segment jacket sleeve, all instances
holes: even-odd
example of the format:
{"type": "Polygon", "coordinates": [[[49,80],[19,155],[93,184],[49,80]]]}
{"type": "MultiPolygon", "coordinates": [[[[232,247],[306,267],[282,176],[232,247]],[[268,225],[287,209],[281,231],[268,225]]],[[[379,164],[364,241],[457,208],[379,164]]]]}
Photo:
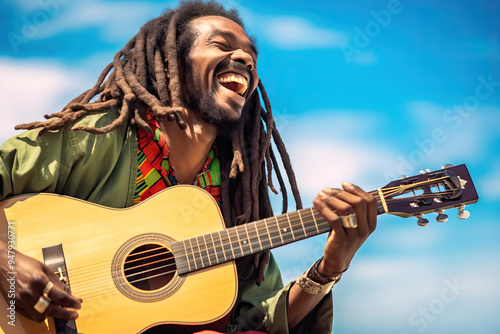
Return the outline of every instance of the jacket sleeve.
{"type": "Polygon", "coordinates": [[[39,130],[31,130],[23,133],[10,139],[3,144],[0,149],[0,198],[3,199],[7,197],[27,193],[47,192],[56,193],[68,177],[75,160],[70,147],[72,145],[62,145],[65,143],[71,143],[66,131],[48,132],[42,136],[38,136],[39,130]]]}
{"type": "MultiPolygon", "coordinates": [[[[55,132],[48,131],[39,137],[39,130],[33,130],[27,131],[6,141],[0,148],[0,199],[20,194],[46,192],[66,195],[113,207],[125,207],[132,204],[135,187],[135,179],[137,171],[137,144],[134,130],[125,125],[107,134],[96,135],[81,131],[73,131],[67,127],[55,132]]],[[[91,115],[77,122],[80,124],[100,127],[109,124],[117,116],[112,111],[102,115],[91,115]]]]}
{"type": "Polygon", "coordinates": [[[312,312],[300,323],[292,329],[288,329],[287,308],[287,304],[288,294],[293,282],[284,287],[282,281],[279,269],[273,256],[271,254],[271,258],[265,274],[265,278],[260,287],[256,285],[255,280],[251,278],[243,282],[240,282],[238,301],[233,311],[231,318],[231,329],[240,331],[255,330],[264,331],[271,334],[302,333],[328,334],[332,332],[333,310],[332,292],[325,296],[312,312]]]}

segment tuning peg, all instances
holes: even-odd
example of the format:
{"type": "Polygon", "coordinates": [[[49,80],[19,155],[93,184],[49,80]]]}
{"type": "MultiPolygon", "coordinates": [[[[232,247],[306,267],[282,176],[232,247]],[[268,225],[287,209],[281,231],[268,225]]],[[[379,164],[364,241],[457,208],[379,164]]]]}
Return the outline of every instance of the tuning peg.
{"type": "Polygon", "coordinates": [[[426,172],[424,170],[420,170],[419,174],[425,174],[426,172]]]}
{"type": "Polygon", "coordinates": [[[398,178],[398,180],[404,179],[410,177],[407,175],[400,175],[398,178]]]}
{"type": "Polygon", "coordinates": [[[471,213],[467,210],[465,210],[465,205],[459,205],[457,208],[459,212],[457,213],[457,217],[460,219],[465,219],[469,218],[470,214],[471,213]]]}
{"type": "Polygon", "coordinates": [[[418,218],[417,223],[418,225],[423,227],[424,226],[428,225],[429,221],[427,219],[423,218],[423,215],[422,214],[418,214],[414,216],[417,218],[418,218]]]}
{"type": "Polygon", "coordinates": [[[449,168],[455,166],[452,164],[447,163],[447,164],[442,165],[441,169],[444,169],[449,168]]]}
{"type": "Polygon", "coordinates": [[[443,223],[447,221],[448,219],[448,215],[444,214],[443,211],[444,210],[437,210],[436,213],[438,214],[436,218],[437,221],[441,223],[443,223]]]}

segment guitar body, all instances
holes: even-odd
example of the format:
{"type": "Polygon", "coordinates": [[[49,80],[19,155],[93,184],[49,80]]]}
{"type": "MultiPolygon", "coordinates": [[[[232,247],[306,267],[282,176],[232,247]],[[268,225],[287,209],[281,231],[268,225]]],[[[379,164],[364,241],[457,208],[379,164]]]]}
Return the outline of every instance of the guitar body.
{"type": "MultiPolygon", "coordinates": [[[[228,262],[180,276],[173,270],[166,274],[159,274],[147,265],[148,252],[160,252],[153,249],[164,250],[167,254],[165,267],[173,265],[170,243],[176,241],[221,230],[225,227],[218,206],[210,195],[199,188],[191,186],[177,186],[165,190],[136,206],[125,209],[112,209],[79,200],[58,195],[46,194],[19,196],[0,203],[2,210],[0,239],[6,243],[9,239],[15,241],[15,249],[44,263],[42,248],[61,244],[71,290],[74,295],[84,299],[76,324],[79,333],[98,333],[105,332],[128,333],[140,333],[162,324],[196,326],[214,323],[224,318],[233,308],[237,294],[237,274],[234,262],[228,262]],[[133,267],[142,267],[149,273],[141,274],[133,267]],[[127,277],[128,270],[136,270],[135,274],[127,277]],[[150,275],[149,279],[138,279],[141,275],[150,275]]],[[[32,322],[16,312],[15,327],[9,324],[9,300],[0,299],[0,327],[4,333],[55,333],[53,318],[41,323],[32,322]]]]}

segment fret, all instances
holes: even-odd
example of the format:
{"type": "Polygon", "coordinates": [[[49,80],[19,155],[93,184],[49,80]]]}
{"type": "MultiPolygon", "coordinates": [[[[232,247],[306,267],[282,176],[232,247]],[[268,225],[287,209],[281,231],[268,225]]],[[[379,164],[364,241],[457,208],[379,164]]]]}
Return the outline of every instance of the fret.
{"type": "Polygon", "coordinates": [[[308,237],[319,234],[318,233],[316,225],[315,227],[316,221],[315,217],[311,215],[311,210],[309,209],[302,209],[304,210],[300,210],[300,214],[302,221],[301,221],[307,237],[308,237]]]}
{"type": "Polygon", "coordinates": [[[229,229],[228,229],[221,232],[221,235],[223,235],[225,234],[227,238],[227,243],[223,243],[224,247],[224,249],[230,248],[232,257],[229,257],[230,260],[237,258],[235,256],[233,247],[229,233],[229,229]]]}
{"type": "Polygon", "coordinates": [[[252,239],[250,237],[249,232],[248,234],[247,224],[242,225],[245,227],[245,230],[247,237],[248,242],[249,240],[248,244],[250,248],[250,253],[253,254],[253,249],[251,243],[252,245],[252,239]]]}
{"type": "Polygon", "coordinates": [[[300,220],[299,217],[298,211],[295,212],[291,214],[287,214],[289,218],[291,223],[291,227],[295,238],[294,240],[301,240],[305,238],[305,236],[303,228],[300,220]]]}
{"type": "Polygon", "coordinates": [[[284,244],[283,238],[282,236],[280,227],[278,221],[277,217],[275,215],[274,219],[275,217],[276,224],[279,234],[281,241],[282,244],[284,244]]]}
{"type": "Polygon", "coordinates": [[[203,239],[207,256],[209,263],[210,267],[212,264],[212,260],[211,262],[210,254],[207,243],[205,236],[203,236],[203,239]]]}
{"type": "Polygon", "coordinates": [[[198,248],[198,252],[200,256],[201,263],[201,267],[204,268],[205,266],[203,259],[204,256],[202,254],[202,250],[199,241],[199,237],[194,238],[196,239],[196,243],[198,248]]]}
{"type": "Polygon", "coordinates": [[[198,266],[197,260],[197,256],[196,253],[197,251],[193,245],[192,239],[189,239],[189,242],[191,247],[193,259],[194,265],[196,270],[201,267],[198,266]]]}
{"type": "Polygon", "coordinates": [[[270,246],[271,248],[275,247],[273,245],[271,236],[269,232],[268,225],[265,218],[264,220],[263,218],[263,222],[265,226],[267,233],[269,237],[270,246]]]}
{"type": "Polygon", "coordinates": [[[265,225],[265,220],[261,220],[257,222],[256,221],[256,226],[259,239],[261,247],[261,250],[270,249],[271,247],[271,243],[266,224],[265,225]]]}
{"type": "Polygon", "coordinates": [[[314,215],[314,213],[312,207],[308,208],[310,209],[312,218],[313,218],[317,233],[319,234],[320,233],[319,230],[316,219],[314,215]]]}
{"type": "Polygon", "coordinates": [[[224,256],[224,261],[227,261],[227,258],[225,252],[224,242],[221,235],[221,231],[218,231],[218,235],[220,240],[221,248],[222,252],[224,256]]]}
{"type": "Polygon", "coordinates": [[[218,254],[218,253],[215,242],[213,236],[213,232],[211,235],[210,233],[210,237],[212,242],[213,247],[216,260],[216,261],[214,262],[219,263],[218,254]]]}
{"type": "Polygon", "coordinates": [[[256,233],[259,244],[260,250],[264,250],[263,249],[261,241],[258,230],[257,226],[257,222],[255,222],[253,223],[256,233]]]}
{"type": "Polygon", "coordinates": [[[302,230],[303,228],[305,238],[307,238],[307,234],[305,228],[303,220],[301,216],[300,210],[297,211],[300,221],[300,222],[302,226],[302,230]]]}
{"type": "Polygon", "coordinates": [[[290,220],[288,213],[284,214],[286,215],[290,229],[292,236],[293,240],[295,241],[295,237],[292,226],[290,220]]]}
{"type": "Polygon", "coordinates": [[[312,214],[314,218],[318,223],[319,221],[319,234],[323,233],[328,232],[331,230],[331,227],[329,223],[320,215],[320,216],[316,218],[316,217],[319,213],[314,209],[310,211],[312,211],[312,214]]]}
{"type": "Polygon", "coordinates": [[[281,215],[275,217],[278,227],[280,231],[280,234],[282,238],[282,244],[287,244],[291,242],[292,242],[291,229],[290,229],[288,220],[286,216],[285,215],[281,215]]]}
{"type": "Polygon", "coordinates": [[[318,233],[315,226],[314,222],[314,218],[311,215],[309,210],[301,210],[301,214],[302,220],[307,236],[308,237],[315,235],[318,233]]]}
{"type": "Polygon", "coordinates": [[[232,228],[227,230],[231,238],[231,246],[234,251],[234,259],[238,258],[243,256],[243,252],[241,243],[239,241],[239,237],[236,228],[232,228]],[[236,247],[233,245],[236,244],[236,247]]]}
{"type": "Polygon", "coordinates": [[[186,256],[186,263],[187,261],[189,271],[193,270],[191,268],[189,256],[189,253],[186,246],[186,240],[184,240],[183,243],[184,248],[186,256]]]}
{"type": "Polygon", "coordinates": [[[278,223],[277,225],[276,217],[272,217],[276,219],[270,221],[269,220],[267,225],[271,234],[271,238],[273,242],[273,248],[283,245],[283,238],[282,238],[280,229],[278,223]]]}
{"type": "Polygon", "coordinates": [[[247,255],[252,254],[250,243],[250,241],[246,233],[246,224],[242,225],[244,226],[237,226],[236,229],[241,248],[242,248],[242,253],[245,253],[242,255],[247,255]]]}

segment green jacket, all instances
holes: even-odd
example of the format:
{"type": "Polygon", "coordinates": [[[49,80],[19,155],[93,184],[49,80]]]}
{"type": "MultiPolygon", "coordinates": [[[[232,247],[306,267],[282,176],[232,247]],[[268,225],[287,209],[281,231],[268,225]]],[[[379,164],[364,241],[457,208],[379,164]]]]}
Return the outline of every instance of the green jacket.
{"type": "MultiPolygon", "coordinates": [[[[106,206],[120,208],[131,206],[134,199],[137,168],[137,140],[135,127],[126,124],[108,134],[96,135],[80,131],[72,131],[68,128],[38,136],[38,130],[27,131],[6,141],[0,148],[0,199],[20,194],[45,192],[61,194],[78,198],[106,206]]],[[[286,305],[289,288],[293,283],[283,288],[280,272],[273,257],[266,271],[264,281],[259,288],[253,278],[240,283],[237,303],[233,311],[228,329],[241,331],[257,329],[272,333],[288,333],[286,305]]],[[[296,333],[330,333],[332,329],[333,310],[331,294],[326,296],[317,308],[305,319],[290,332],[296,333]]],[[[108,124],[117,117],[117,113],[110,113],[88,116],[76,123],[79,124],[101,127],[108,124]]]]}

